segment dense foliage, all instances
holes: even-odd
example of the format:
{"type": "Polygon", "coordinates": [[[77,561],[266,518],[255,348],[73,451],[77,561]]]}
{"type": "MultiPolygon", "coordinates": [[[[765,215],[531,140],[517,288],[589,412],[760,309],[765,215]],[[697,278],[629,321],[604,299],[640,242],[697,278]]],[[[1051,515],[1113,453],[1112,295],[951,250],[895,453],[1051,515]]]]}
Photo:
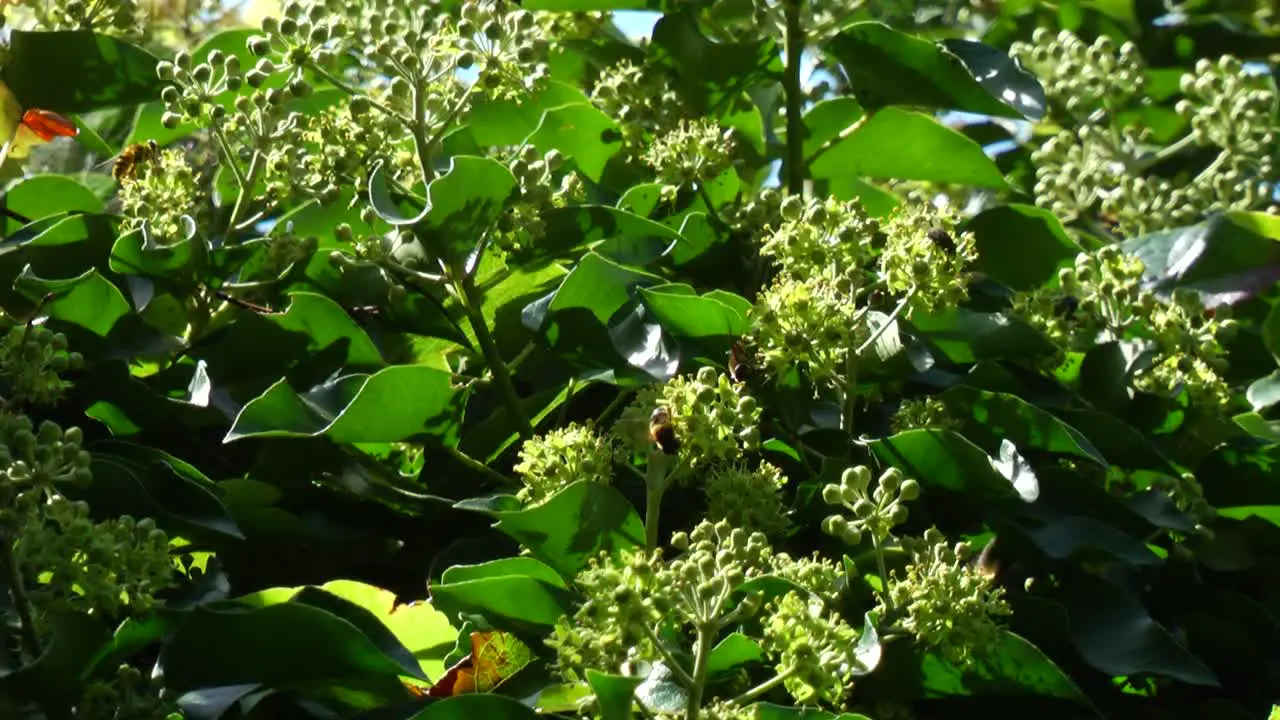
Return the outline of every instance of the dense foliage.
{"type": "Polygon", "coordinates": [[[1271,572],[1280,560],[1280,344],[1276,65],[1280,28],[1271,3],[738,0],[290,0],[255,19],[215,2],[25,0],[6,4],[0,114],[6,189],[0,209],[0,611],[0,716],[29,718],[296,717],[341,718],[873,718],[993,717],[1262,718],[1280,695],[1280,591],[1271,572]]]}

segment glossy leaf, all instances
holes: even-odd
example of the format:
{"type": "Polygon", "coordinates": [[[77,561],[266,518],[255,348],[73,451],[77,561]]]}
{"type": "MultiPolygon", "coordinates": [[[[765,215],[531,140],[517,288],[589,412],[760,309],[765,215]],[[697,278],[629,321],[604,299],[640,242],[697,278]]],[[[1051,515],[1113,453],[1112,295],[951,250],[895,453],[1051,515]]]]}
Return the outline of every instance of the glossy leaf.
{"type": "Polygon", "coordinates": [[[427,366],[392,366],[371,375],[357,374],[344,376],[301,394],[294,391],[285,380],[280,380],[242,408],[226,437],[225,442],[251,437],[311,437],[323,435],[336,442],[394,442],[420,434],[440,433],[440,428],[457,410],[453,403],[456,391],[447,372],[427,366]],[[414,398],[412,403],[402,402],[406,398],[414,398]]]}
{"type": "Polygon", "coordinates": [[[878,22],[859,22],[846,26],[830,43],[831,50],[848,73],[853,94],[864,108],[875,109],[896,105],[955,110],[1007,117],[1017,117],[1024,112],[1037,119],[1045,108],[1043,91],[1035,79],[998,51],[973,42],[953,41],[947,47],[914,37],[878,22]],[[981,83],[973,77],[979,72],[985,77],[981,83]]]}
{"type": "Polygon", "coordinates": [[[961,436],[951,431],[919,429],[903,432],[871,443],[871,449],[881,460],[902,470],[907,476],[917,478],[927,493],[932,488],[963,494],[973,501],[1010,499],[1016,497],[1010,484],[992,465],[988,455],[961,436]]]}
{"type": "Polygon", "coordinates": [[[79,113],[146,102],[158,96],[164,84],[156,74],[157,59],[147,51],[124,40],[88,31],[31,32],[14,30],[10,34],[5,64],[0,78],[12,91],[24,108],[40,108],[66,113],[79,113]]]}
{"type": "Polygon", "coordinates": [[[500,695],[486,694],[466,694],[443,699],[410,716],[407,720],[476,720],[481,717],[487,720],[540,720],[541,716],[528,706],[514,699],[500,695]]]}
{"type": "Polygon", "coordinates": [[[635,691],[644,679],[635,677],[607,674],[589,668],[584,674],[593,691],[602,720],[630,720],[633,716],[632,708],[635,691]]]}
{"type": "Polygon", "coordinates": [[[608,162],[621,148],[620,131],[615,122],[600,110],[589,104],[576,104],[548,110],[544,113],[537,129],[527,141],[545,154],[554,149],[571,158],[582,173],[594,182],[600,182],[608,162]]]}
{"type": "Polygon", "coordinates": [[[973,268],[1017,290],[1030,290],[1052,283],[1056,284],[1056,273],[1060,268],[1070,266],[1082,248],[1067,235],[1060,221],[1051,212],[1028,205],[1013,204],[989,209],[979,214],[968,222],[966,229],[974,233],[979,256],[973,268]]]}
{"type": "Polygon", "coordinates": [[[346,365],[376,367],[385,365],[380,352],[366,333],[339,304],[323,295],[304,292],[290,294],[290,303],[285,312],[269,316],[270,320],[285,330],[306,335],[309,341],[308,350],[313,353],[319,352],[333,344],[340,343],[346,347],[346,365]]]}
{"type": "Polygon", "coordinates": [[[996,189],[1006,188],[1007,184],[1000,169],[978,144],[961,134],[942,125],[928,115],[899,108],[884,108],[873,115],[863,124],[834,143],[812,163],[810,170],[815,178],[831,178],[852,175],[884,179],[915,180],[966,185],[996,189]]]}
{"type": "Polygon", "coordinates": [[[1074,681],[1041,650],[1025,639],[1009,631],[1000,631],[999,638],[989,651],[977,654],[966,668],[955,667],[931,652],[924,656],[921,669],[924,679],[924,689],[931,695],[1029,695],[1053,697],[1085,703],[1087,699],[1074,681]]]}
{"type": "Polygon", "coordinates": [[[763,651],[755,641],[740,632],[733,632],[728,635],[715,646],[708,660],[707,669],[708,674],[713,676],[719,673],[729,672],[745,665],[763,661],[765,657],[763,651]]]}
{"type": "Polygon", "coordinates": [[[961,308],[937,315],[916,315],[910,323],[921,336],[936,347],[954,363],[970,363],[983,359],[1046,356],[1056,353],[1056,346],[1036,330],[1017,318],[996,314],[987,314],[961,308]]]}
{"type": "MultiPolygon", "coordinates": [[[[37,220],[59,214],[71,212],[100,213],[104,206],[102,200],[82,184],[70,178],[57,175],[38,175],[20,181],[11,187],[5,195],[4,200],[7,208],[32,220],[37,220]]],[[[18,231],[18,224],[11,218],[5,217],[6,236],[18,231]]]]}
{"type": "Polygon", "coordinates": [[[964,433],[967,437],[993,449],[997,448],[1002,440],[1009,440],[1024,448],[1030,448],[1087,459],[1101,466],[1108,465],[1106,459],[1081,433],[1049,413],[1036,407],[1014,395],[981,391],[959,385],[945,392],[941,397],[966,424],[964,433]]]}
{"type": "Polygon", "coordinates": [[[538,505],[516,512],[495,512],[498,529],[519,541],[536,558],[551,566],[565,578],[572,577],[603,550],[612,552],[643,545],[645,536],[643,523],[631,504],[613,487],[585,480],[570,485],[538,505]]]}
{"type": "Polygon", "coordinates": [[[544,633],[562,617],[571,613],[572,594],[563,588],[544,582],[536,577],[522,574],[511,574],[458,581],[443,580],[430,586],[432,605],[452,617],[468,614],[481,614],[496,627],[518,632],[544,633]]]}
{"type": "Polygon", "coordinates": [[[1214,216],[1199,224],[1148,234],[1125,242],[1122,247],[1143,261],[1145,268],[1144,276],[1158,289],[1165,290],[1181,287],[1199,291],[1207,306],[1212,307],[1222,303],[1233,303],[1252,296],[1280,279],[1280,223],[1264,213],[1234,212],[1214,216]]]}
{"type": "Polygon", "coordinates": [[[52,292],[55,297],[45,303],[42,312],[50,317],[80,326],[102,337],[106,337],[119,319],[130,313],[130,307],[120,290],[95,270],[89,270],[78,277],[64,280],[47,279],[36,276],[28,265],[15,281],[15,289],[33,301],[37,301],[52,292]]]}

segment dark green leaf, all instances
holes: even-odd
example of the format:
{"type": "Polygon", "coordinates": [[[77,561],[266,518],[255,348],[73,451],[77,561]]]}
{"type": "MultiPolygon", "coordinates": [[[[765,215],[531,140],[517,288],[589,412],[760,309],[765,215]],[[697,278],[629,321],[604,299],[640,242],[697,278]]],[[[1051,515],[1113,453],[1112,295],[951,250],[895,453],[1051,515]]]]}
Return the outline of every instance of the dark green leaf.
{"type": "Polygon", "coordinates": [[[1015,204],[986,210],[968,222],[966,229],[974,233],[980,257],[973,268],[1016,290],[1031,290],[1056,280],[1057,269],[1070,265],[1082,250],[1077,243],[1067,236],[1060,222],[1051,212],[1031,206],[1015,204]]]}
{"type": "Polygon", "coordinates": [[[601,182],[606,164],[621,149],[621,134],[615,122],[600,110],[589,104],[576,104],[549,110],[544,113],[537,129],[529,138],[528,142],[542,152],[557,150],[573,160],[581,172],[594,182],[601,182]]]}
{"type": "Polygon", "coordinates": [[[86,31],[31,32],[15,30],[10,33],[4,68],[0,76],[24,108],[38,108],[67,113],[79,113],[146,102],[157,98],[163,85],[156,72],[157,59],[146,51],[121,39],[86,31]]]}
{"type": "Polygon", "coordinates": [[[815,178],[833,178],[851,175],[885,179],[915,180],[1001,189],[1008,186],[1000,169],[978,144],[956,131],[944,126],[928,115],[899,108],[884,108],[873,115],[859,127],[834,143],[813,162],[810,169],[815,178]]]}
{"type": "Polygon", "coordinates": [[[1013,358],[1025,359],[1038,356],[1053,355],[1057,347],[1039,332],[1019,319],[995,314],[987,314],[961,308],[938,315],[918,315],[912,318],[911,323],[920,335],[936,347],[954,363],[971,363],[982,359],[1013,358]]]}
{"type": "Polygon", "coordinates": [[[571,614],[572,594],[564,588],[549,584],[529,575],[505,575],[458,582],[444,582],[432,584],[430,590],[432,603],[436,608],[452,617],[474,614],[481,614],[496,627],[510,631],[543,634],[563,616],[571,614]]]}
{"type": "Polygon", "coordinates": [[[498,720],[541,720],[542,716],[526,705],[512,698],[494,694],[464,694],[443,699],[430,705],[412,716],[407,720],[498,720]]]}
{"type": "Polygon", "coordinates": [[[224,442],[250,437],[304,437],[324,435],[336,442],[396,442],[422,433],[439,433],[455,424],[452,419],[458,410],[453,401],[457,392],[453,386],[451,373],[428,366],[390,366],[372,375],[358,374],[341,377],[302,394],[296,392],[282,379],[242,408],[224,442]]]}
{"type": "Polygon", "coordinates": [[[715,646],[708,660],[707,669],[708,674],[713,676],[717,674],[731,671],[744,665],[763,661],[765,657],[763,652],[757,643],[747,636],[739,632],[732,632],[715,646]]]}
{"type": "Polygon", "coordinates": [[[917,478],[926,491],[936,489],[963,494],[970,499],[1002,500],[1016,497],[1010,483],[994,468],[988,455],[958,434],[945,430],[920,429],[907,431],[871,443],[871,449],[882,460],[900,469],[909,477],[917,478]]]}
{"type": "Polygon", "coordinates": [[[329,682],[336,687],[356,687],[389,700],[406,697],[399,677],[403,669],[379,650],[375,643],[349,622],[319,608],[299,603],[284,603],[253,609],[230,603],[195,608],[183,626],[166,643],[156,664],[167,690],[178,695],[188,690],[245,683],[259,683],[281,689],[329,682]]]}
{"type": "Polygon", "coordinates": [[[665,14],[654,26],[649,47],[651,61],[671,69],[676,77],[676,86],[686,100],[702,111],[712,111],[718,116],[732,113],[734,104],[743,102],[743,92],[758,82],[780,76],[782,68],[780,47],[771,39],[743,42],[714,42],[700,29],[697,15],[688,8],[665,14]]]}
{"type": "Polygon", "coordinates": [[[1001,440],[1009,439],[1022,448],[1030,448],[1087,459],[1105,467],[1108,461],[1081,433],[1057,418],[1014,395],[981,391],[965,386],[957,386],[946,391],[939,397],[965,422],[964,435],[990,449],[999,448],[1001,440]]]}
{"type": "Polygon", "coordinates": [[[1251,296],[1275,283],[1280,277],[1280,220],[1264,213],[1232,212],[1212,217],[1195,225],[1149,234],[1125,242],[1122,247],[1126,252],[1136,255],[1145,265],[1145,277],[1154,283],[1156,289],[1165,290],[1181,287],[1199,291],[1209,307],[1222,303],[1234,303],[1251,296]]]}
{"type": "Polygon", "coordinates": [[[51,633],[43,653],[31,663],[11,672],[0,671],[0,696],[36,701],[46,705],[48,709],[59,708],[65,713],[79,696],[83,683],[83,673],[91,667],[94,659],[108,644],[112,634],[100,619],[82,613],[53,613],[48,619],[51,633]]]}
{"type": "Polygon", "coordinates": [[[1043,91],[1035,79],[1017,68],[1011,60],[998,51],[973,43],[954,43],[974,67],[966,67],[965,60],[946,47],[897,31],[880,22],[859,22],[846,26],[828,45],[846,71],[854,95],[863,107],[872,110],[894,105],[955,110],[1007,117],[1019,117],[1020,111],[1037,113],[1032,118],[1038,118],[1044,108],[1043,91]],[[983,84],[974,78],[975,70],[990,76],[983,84]]]}
{"type": "Polygon", "coordinates": [[[1160,562],[1159,558],[1140,540],[1124,533],[1110,525],[1090,517],[1074,516],[1050,521],[1024,532],[1047,556],[1060,560],[1080,555],[1118,560],[1134,565],[1154,565],[1160,562]]]}
{"type": "Polygon", "coordinates": [[[758,703],[754,706],[756,720],[872,720],[866,716],[856,713],[844,713],[837,715],[830,712],[808,707],[800,707],[784,706],[767,703],[758,703]]]}
{"type": "Polygon", "coordinates": [[[1024,70],[1004,52],[990,45],[962,38],[949,38],[942,41],[943,47],[961,59],[972,77],[992,96],[1030,120],[1038,120],[1043,117],[1048,105],[1044,89],[1034,75],[1024,70]]]}
{"type": "Polygon", "coordinates": [[[642,521],[626,498],[611,487],[583,479],[570,485],[539,505],[521,511],[495,513],[498,529],[519,541],[535,557],[553,567],[565,578],[572,577],[603,550],[612,552],[644,544],[645,535],[642,521]]]}
{"type": "Polygon", "coordinates": [[[922,671],[925,689],[932,694],[947,695],[1033,695],[1054,697],[1088,703],[1087,699],[1075,682],[1043,652],[1025,639],[1008,631],[1001,631],[999,639],[991,650],[977,654],[965,669],[954,666],[933,653],[926,654],[922,661],[922,671]]]}
{"type": "Polygon", "coordinates": [[[636,688],[641,684],[643,678],[606,674],[593,669],[588,669],[585,674],[594,694],[601,720],[629,720],[633,718],[632,706],[636,688]]]}
{"type": "Polygon", "coordinates": [[[92,269],[75,278],[60,280],[54,280],[37,277],[28,265],[15,281],[15,289],[34,302],[51,292],[56,296],[44,305],[43,311],[50,317],[80,326],[105,338],[118,320],[128,314],[131,309],[128,302],[118,288],[92,269]]]}
{"type": "Polygon", "coordinates": [[[341,343],[346,349],[345,366],[381,367],[385,365],[380,352],[366,333],[339,304],[323,295],[306,292],[295,292],[290,295],[290,303],[287,311],[267,316],[270,320],[285,330],[305,335],[309,339],[308,352],[317,353],[336,343],[341,343]]]}

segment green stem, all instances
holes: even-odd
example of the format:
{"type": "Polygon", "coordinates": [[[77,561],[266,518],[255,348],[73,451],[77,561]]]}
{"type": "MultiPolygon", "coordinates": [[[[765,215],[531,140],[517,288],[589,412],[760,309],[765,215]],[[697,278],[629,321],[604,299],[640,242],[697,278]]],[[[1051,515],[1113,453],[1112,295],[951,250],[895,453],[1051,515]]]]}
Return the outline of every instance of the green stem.
{"type": "Polygon", "coordinates": [[[764,693],[779,685],[796,672],[796,668],[792,667],[780,673],[750,689],[729,701],[736,705],[745,705],[764,693]]]}
{"type": "Polygon", "coordinates": [[[860,356],[878,340],[882,335],[894,322],[906,307],[918,290],[914,288],[902,298],[882,324],[878,326],[871,336],[859,346],[855,352],[855,356],[860,356]]]}
{"type": "Polygon", "coordinates": [[[649,454],[645,477],[646,501],[645,526],[646,536],[646,547],[650,552],[658,547],[659,537],[659,524],[662,498],[668,486],[669,476],[668,456],[658,450],[652,450],[649,454]]]}
{"type": "Polygon", "coordinates": [[[620,390],[615,397],[597,417],[594,422],[598,428],[612,413],[625,404],[631,395],[631,390],[620,390]]]}
{"type": "Polygon", "coordinates": [[[872,534],[873,549],[876,559],[878,571],[880,577],[882,588],[882,595],[887,612],[892,613],[895,608],[888,586],[889,582],[883,547],[880,539],[872,534]]]}
{"type": "Polygon", "coordinates": [[[501,485],[505,485],[509,486],[514,484],[511,479],[501,474],[462,451],[454,447],[445,446],[445,452],[468,468],[483,475],[501,485]]]}
{"type": "Polygon", "coordinates": [[[693,688],[694,680],[678,661],[670,652],[652,627],[646,624],[644,628],[647,636],[654,647],[659,653],[675,678],[678,684],[687,689],[693,688]]]}
{"type": "Polygon", "coordinates": [[[700,714],[703,691],[706,679],[707,665],[712,651],[715,638],[714,630],[710,627],[699,626],[697,632],[692,679],[693,683],[689,689],[686,707],[685,720],[697,720],[700,714]]]}
{"type": "Polygon", "coordinates": [[[806,169],[803,154],[804,128],[802,115],[804,98],[801,83],[802,57],[805,42],[801,8],[803,0],[784,0],[783,4],[785,27],[785,68],[783,80],[786,104],[787,146],[787,188],[792,195],[802,194],[806,169]]]}
{"type": "Polygon", "coordinates": [[[44,651],[33,620],[30,602],[26,595],[22,577],[13,553],[13,533],[11,528],[0,537],[0,563],[6,568],[10,596],[14,607],[18,615],[23,645],[30,658],[40,658],[44,651]]]}
{"type": "Polygon", "coordinates": [[[533,437],[535,433],[533,426],[521,406],[519,397],[514,387],[509,367],[503,359],[495,341],[488,328],[481,309],[481,302],[470,279],[463,279],[457,282],[458,296],[484,356],[508,410],[512,415],[522,436],[526,439],[533,437]]]}

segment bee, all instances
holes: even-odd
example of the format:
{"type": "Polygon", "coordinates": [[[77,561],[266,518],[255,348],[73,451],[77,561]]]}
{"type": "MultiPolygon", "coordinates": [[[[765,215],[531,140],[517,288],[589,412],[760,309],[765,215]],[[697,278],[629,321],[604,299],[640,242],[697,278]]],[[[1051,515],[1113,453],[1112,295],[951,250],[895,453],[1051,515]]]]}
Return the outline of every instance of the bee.
{"type": "Polygon", "coordinates": [[[951,235],[941,228],[934,228],[928,231],[927,236],[930,240],[941,248],[947,255],[954,255],[956,252],[956,245],[951,235]]]}
{"type": "Polygon", "coordinates": [[[679,449],[680,444],[675,432],[668,409],[660,406],[651,413],[649,428],[649,437],[665,455],[675,455],[679,449]]]}
{"type": "Polygon", "coordinates": [[[996,547],[996,538],[992,538],[985,546],[982,551],[971,559],[971,566],[978,572],[989,577],[995,578],[1000,570],[1000,563],[994,556],[994,551],[996,547]]]}
{"type": "Polygon", "coordinates": [[[751,366],[747,352],[741,340],[733,343],[730,352],[728,366],[730,376],[733,381],[741,383],[745,382],[754,375],[754,368],[751,366]]]}
{"type": "Polygon", "coordinates": [[[158,154],[159,148],[155,140],[149,140],[144,143],[139,143],[127,146],[113,162],[111,173],[113,178],[120,183],[135,179],[140,165],[152,162],[158,154]]]}

